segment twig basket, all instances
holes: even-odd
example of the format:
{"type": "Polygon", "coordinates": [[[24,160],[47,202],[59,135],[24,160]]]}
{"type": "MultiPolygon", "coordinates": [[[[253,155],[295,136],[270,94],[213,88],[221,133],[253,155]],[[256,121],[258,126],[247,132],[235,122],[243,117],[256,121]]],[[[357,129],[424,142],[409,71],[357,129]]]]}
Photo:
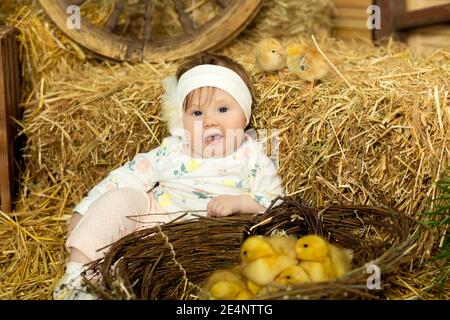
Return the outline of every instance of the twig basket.
{"type": "Polygon", "coordinates": [[[263,215],[245,215],[216,219],[199,217],[191,220],[179,221],[138,231],[127,236],[113,244],[104,258],[94,262],[89,270],[102,280],[89,282],[90,290],[103,299],[196,299],[203,281],[214,270],[238,264],[240,260],[239,253],[240,245],[245,238],[252,234],[266,235],[282,230],[288,234],[298,237],[312,233],[320,234],[343,247],[353,249],[355,254],[353,270],[338,280],[318,283],[302,284],[260,298],[275,299],[371,299],[383,298],[383,290],[389,287],[388,275],[399,270],[403,264],[412,262],[418,254],[414,248],[423,226],[411,218],[391,208],[364,206],[334,205],[323,208],[313,208],[305,205],[301,199],[285,198],[276,198],[263,215]],[[374,264],[381,272],[381,290],[368,286],[368,266],[374,264]]]}

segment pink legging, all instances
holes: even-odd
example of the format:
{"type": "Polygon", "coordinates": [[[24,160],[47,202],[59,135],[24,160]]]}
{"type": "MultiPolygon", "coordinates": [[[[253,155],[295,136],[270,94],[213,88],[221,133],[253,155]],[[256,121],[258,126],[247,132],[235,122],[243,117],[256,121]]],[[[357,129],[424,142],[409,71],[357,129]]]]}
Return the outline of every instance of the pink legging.
{"type": "Polygon", "coordinates": [[[154,226],[158,223],[166,223],[171,221],[176,218],[179,214],[154,214],[164,212],[158,205],[152,190],[147,193],[135,189],[127,188],[110,189],[90,205],[86,213],[73,230],[67,240],[66,245],[67,249],[75,248],[85,255],[92,261],[102,257],[110,247],[104,248],[128,234],[142,228],[146,228],[154,226]],[[135,217],[127,217],[134,215],[144,215],[149,213],[150,215],[135,217]]]}

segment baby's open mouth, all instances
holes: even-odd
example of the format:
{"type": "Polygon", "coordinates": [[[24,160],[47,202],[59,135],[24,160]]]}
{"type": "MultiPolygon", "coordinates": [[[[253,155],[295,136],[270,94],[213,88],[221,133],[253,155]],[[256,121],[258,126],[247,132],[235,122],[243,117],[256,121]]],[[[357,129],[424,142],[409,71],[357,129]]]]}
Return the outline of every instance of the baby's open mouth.
{"type": "Polygon", "coordinates": [[[218,134],[211,134],[213,135],[209,135],[205,138],[205,142],[208,144],[213,144],[217,143],[222,139],[222,135],[218,134]]]}

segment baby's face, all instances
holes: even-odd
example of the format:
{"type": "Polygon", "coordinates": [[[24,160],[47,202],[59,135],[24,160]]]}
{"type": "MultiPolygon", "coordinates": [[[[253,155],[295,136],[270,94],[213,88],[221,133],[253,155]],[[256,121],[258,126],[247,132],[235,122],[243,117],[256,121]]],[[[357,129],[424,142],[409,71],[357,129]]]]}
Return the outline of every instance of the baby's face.
{"type": "Polygon", "coordinates": [[[191,151],[197,156],[209,158],[217,158],[226,156],[232,153],[240,146],[244,139],[244,131],[246,124],[245,113],[235,99],[224,90],[217,88],[208,87],[196,89],[192,94],[192,97],[183,114],[183,124],[187,134],[187,141],[190,145],[191,151]]]}

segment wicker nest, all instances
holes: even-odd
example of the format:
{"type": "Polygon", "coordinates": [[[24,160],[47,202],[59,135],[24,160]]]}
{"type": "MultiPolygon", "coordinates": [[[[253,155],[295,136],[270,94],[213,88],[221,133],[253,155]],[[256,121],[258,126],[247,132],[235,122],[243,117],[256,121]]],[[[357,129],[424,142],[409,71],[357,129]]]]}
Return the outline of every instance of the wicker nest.
{"type": "Polygon", "coordinates": [[[400,270],[401,265],[412,262],[418,252],[414,252],[415,242],[423,226],[411,218],[391,208],[363,206],[335,205],[323,208],[313,208],[306,205],[301,199],[276,198],[263,215],[242,215],[217,219],[199,217],[191,220],[179,221],[134,232],[113,244],[103,259],[94,262],[90,269],[100,281],[88,281],[90,290],[103,299],[196,299],[202,283],[212,271],[237,264],[240,260],[239,251],[240,245],[247,236],[255,234],[268,235],[281,230],[297,237],[311,233],[322,235],[343,247],[353,249],[355,254],[354,269],[343,277],[335,281],[299,285],[261,298],[274,299],[372,299],[383,298],[383,290],[389,287],[389,274],[400,270]],[[382,290],[369,290],[366,285],[368,277],[367,268],[371,263],[380,267],[382,274],[382,290]]]}

